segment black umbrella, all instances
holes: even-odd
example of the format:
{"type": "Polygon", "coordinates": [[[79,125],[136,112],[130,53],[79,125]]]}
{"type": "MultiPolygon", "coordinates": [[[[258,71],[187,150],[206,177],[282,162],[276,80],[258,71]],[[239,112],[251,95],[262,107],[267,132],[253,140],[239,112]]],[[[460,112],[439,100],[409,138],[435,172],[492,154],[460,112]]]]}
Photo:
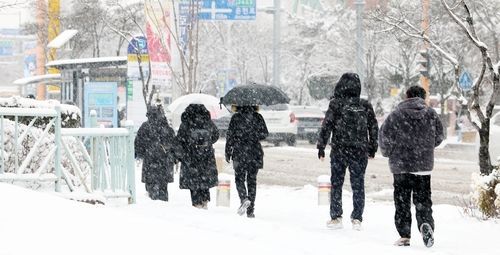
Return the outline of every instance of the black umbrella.
{"type": "Polygon", "coordinates": [[[268,85],[252,84],[247,85],[239,86],[232,88],[221,100],[221,103],[227,105],[267,105],[284,104],[289,103],[290,99],[282,90],[276,87],[268,85]]]}

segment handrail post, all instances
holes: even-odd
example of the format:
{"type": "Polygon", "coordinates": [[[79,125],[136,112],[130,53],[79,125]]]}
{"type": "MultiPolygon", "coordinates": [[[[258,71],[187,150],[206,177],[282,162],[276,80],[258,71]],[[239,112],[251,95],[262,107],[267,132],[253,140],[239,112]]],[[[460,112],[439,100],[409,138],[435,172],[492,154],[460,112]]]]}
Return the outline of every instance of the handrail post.
{"type": "Polygon", "coordinates": [[[136,203],[136,199],[135,178],[135,164],[134,135],[134,126],[133,121],[129,120],[128,119],[125,123],[125,127],[126,127],[129,133],[127,139],[128,139],[127,154],[127,170],[128,168],[127,177],[127,184],[128,190],[130,193],[129,204],[131,204],[136,203]]]}
{"type": "Polygon", "coordinates": [[[61,151],[62,153],[61,146],[61,108],[58,104],[55,108],[56,112],[55,131],[54,135],[55,137],[55,143],[56,149],[54,162],[55,168],[56,181],[55,184],[55,191],[60,193],[61,189],[61,151]]]}
{"type": "Polygon", "coordinates": [[[5,163],[4,160],[5,155],[4,154],[4,115],[1,115],[0,120],[0,149],[1,165],[0,174],[3,174],[4,172],[5,163]]]}
{"type": "MultiPolygon", "coordinates": [[[[99,184],[99,163],[97,153],[97,138],[95,137],[91,137],[90,140],[90,151],[91,149],[90,155],[92,160],[91,179],[91,190],[93,191],[97,190],[100,185],[99,184]]],[[[91,110],[90,113],[90,127],[92,128],[96,128],[97,126],[97,114],[96,110],[91,110]]]]}

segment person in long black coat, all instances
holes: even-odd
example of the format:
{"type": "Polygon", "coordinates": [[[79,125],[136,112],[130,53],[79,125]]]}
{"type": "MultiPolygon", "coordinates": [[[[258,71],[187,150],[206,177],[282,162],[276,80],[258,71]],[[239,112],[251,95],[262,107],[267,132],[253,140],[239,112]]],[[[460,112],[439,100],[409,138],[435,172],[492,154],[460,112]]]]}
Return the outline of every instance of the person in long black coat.
{"type": "Polygon", "coordinates": [[[255,217],[254,212],[256,195],[257,175],[259,169],[263,168],[263,150],[260,141],[264,140],[268,135],[267,127],[263,118],[256,110],[256,106],[242,106],[237,108],[237,112],[231,118],[226,137],[225,157],[228,164],[232,158],[235,172],[235,181],[241,203],[238,213],[242,216],[246,212],[248,217],[252,218],[255,217]],[[247,185],[245,187],[245,180],[247,185]]]}
{"type": "Polygon", "coordinates": [[[173,145],[175,134],[174,130],[170,127],[161,106],[152,106],[147,113],[148,120],[142,124],[137,133],[135,140],[135,153],[137,158],[143,158],[142,181],[145,185],[150,198],[154,200],[159,200],[168,201],[168,183],[173,182],[173,168],[174,164],[173,145]]]}
{"type": "Polygon", "coordinates": [[[218,185],[218,181],[216,164],[213,144],[219,139],[219,131],[211,119],[209,111],[201,104],[190,104],[185,110],[181,116],[181,123],[176,138],[176,157],[181,162],[180,179],[180,189],[190,189],[191,195],[192,205],[198,208],[202,208],[207,209],[208,202],[210,201],[210,196],[209,189],[218,185]]]}

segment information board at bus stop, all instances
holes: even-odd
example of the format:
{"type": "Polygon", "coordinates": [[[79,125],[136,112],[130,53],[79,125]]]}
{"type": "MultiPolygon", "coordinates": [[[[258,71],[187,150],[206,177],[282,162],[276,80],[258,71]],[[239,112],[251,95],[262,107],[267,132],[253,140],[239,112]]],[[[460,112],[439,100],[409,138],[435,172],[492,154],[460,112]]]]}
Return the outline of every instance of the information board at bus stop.
{"type": "Polygon", "coordinates": [[[86,82],[84,88],[84,127],[90,127],[90,111],[95,110],[97,114],[97,122],[99,126],[102,125],[105,127],[118,127],[117,122],[118,118],[117,107],[117,82],[86,82]]]}

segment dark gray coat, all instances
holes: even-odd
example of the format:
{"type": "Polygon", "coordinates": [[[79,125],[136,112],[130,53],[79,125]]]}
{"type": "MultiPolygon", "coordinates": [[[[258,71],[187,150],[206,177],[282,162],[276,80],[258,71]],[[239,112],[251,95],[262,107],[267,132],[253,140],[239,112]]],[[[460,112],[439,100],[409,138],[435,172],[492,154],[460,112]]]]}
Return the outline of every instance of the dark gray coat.
{"type": "Polygon", "coordinates": [[[193,190],[208,189],[217,186],[218,180],[215,157],[213,145],[219,138],[219,132],[217,128],[210,118],[210,112],[201,104],[190,104],[181,116],[181,124],[175,139],[176,149],[176,158],[181,162],[180,179],[180,188],[193,190]],[[208,131],[209,138],[206,145],[200,146],[193,143],[193,136],[196,130],[203,130],[208,131]]]}
{"type": "Polygon", "coordinates": [[[381,127],[379,134],[379,142],[381,150],[383,156],[389,157],[389,165],[392,173],[395,174],[419,172],[432,171],[434,162],[434,148],[444,140],[443,127],[438,115],[435,110],[427,106],[422,98],[411,98],[403,101],[397,107],[387,118],[381,127]]]}

